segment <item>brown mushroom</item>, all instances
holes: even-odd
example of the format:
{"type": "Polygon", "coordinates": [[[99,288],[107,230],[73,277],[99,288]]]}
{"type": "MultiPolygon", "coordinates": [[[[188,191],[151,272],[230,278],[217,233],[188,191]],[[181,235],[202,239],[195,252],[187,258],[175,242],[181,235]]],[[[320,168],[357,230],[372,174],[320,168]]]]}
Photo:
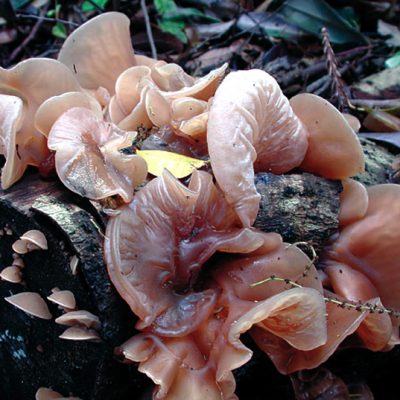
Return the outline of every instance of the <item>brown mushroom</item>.
{"type": "Polygon", "coordinates": [[[80,310],[76,311],[71,311],[64,314],[59,317],[55,320],[56,323],[69,326],[82,325],[88,328],[92,328],[96,330],[100,330],[101,324],[99,318],[88,311],[84,310],[80,310]]]}
{"type": "Polygon", "coordinates": [[[13,283],[20,283],[22,280],[22,274],[21,269],[15,266],[11,266],[4,268],[0,273],[0,279],[13,283]]]}
{"type": "Polygon", "coordinates": [[[43,250],[47,250],[48,248],[47,240],[45,236],[41,231],[37,230],[30,230],[26,232],[19,238],[22,240],[28,243],[29,246],[29,242],[30,243],[34,245],[39,249],[43,250]]]}
{"type": "Polygon", "coordinates": [[[74,296],[72,292],[67,290],[60,290],[54,291],[53,289],[53,293],[47,297],[48,300],[56,304],[65,309],[74,309],[76,306],[76,301],[74,296]]]}
{"type": "Polygon", "coordinates": [[[346,120],[337,109],[324,99],[318,96],[307,93],[302,93],[290,99],[290,105],[297,116],[305,126],[308,132],[308,147],[307,152],[301,165],[302,169],[330,179],[344,179],[358,174],[364,172],[364,157],[361,145],[355,133],[346,120]]]}
{"type": "Polygon", "coordinates": [[[82,341],[92,341],[96,342],[100,341],[100,337],[98,333],[94,330],[88,329],[81,327],[71,327],[67,329],[58,337],[65,340],[82,341]]]}
{"type": "Polygon", "coordinates": [[[71,190],[81,195],[95,200],[118,194],[126,203],[132,198],[134,187],[143,182],[147,174],[147,167],[145,161],[140,156],[121,153],[121,149],[131,146],[134,136],[132,132],[124,132],[111,123],[100,120],[92,111],[82,108],[72,108],[62,115],[53,126],[49,135],[48,142],[49,149],[56,151],[55,161],[58,175],[63,183],[71,190]]]}
{"type": "Polygon", "coordinates": [[[4,297],[6,301],[11,304],[25,312],[36,317],[44,319],[51,319],[52,315],[49,310],[47,305],[40,295],[38,293],[30,292],[23,292],[18,294],[7,297],[4,297]]]}
{"type": "Polygon", "coordinates": [[[42,387],[38,389],[35,395],[35,400],[46,400],[61,399],[63,396],[59,393],[49,388],[42,387]]]}

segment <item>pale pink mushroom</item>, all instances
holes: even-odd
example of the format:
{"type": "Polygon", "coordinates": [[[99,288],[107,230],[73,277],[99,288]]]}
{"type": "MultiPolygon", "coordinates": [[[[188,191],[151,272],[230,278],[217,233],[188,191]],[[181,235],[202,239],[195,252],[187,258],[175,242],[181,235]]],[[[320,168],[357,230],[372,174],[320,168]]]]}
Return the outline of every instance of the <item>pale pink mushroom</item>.
{"type": "Polygon", "coordinates": [[[400,252],[399,242],[400,238],[400,226],[398,222],[400,218],[400,186],[393,184],[383,184],[367,188],[368,196],[368,207],[365,216],[344,227],[337,238],[327,250],[327,262],[338,262],[349,266],[365,275],[376,289],[379,296],[384,306],[397,310],[400,309],[400,270],[399,266],[400,252]]]}
{"type": "Polygon", "coordinates": [[[307,131],[293,112],[286,97],[282,93],[275,79],[264,71],[258,70],[231,72],[221,84],[216,93],[209,112],[207,137],[209,154],[214,174],[219,185],[226,195],[229,202],[233,204],[244,226],[250,226],[255,220],[258,210],[260,198],[254,183],[254,170],[282,173],[300,165],[305,155],[307,148],[307,131]]]}
{"type": "Polygon", "coordinates": [[[255,304],[238,307],[232,314],[225,318],[223,314],[212,317],[191,335],[174,338],[158,337],[152,334],[139,334],[122,345],[120,349],[126,359],[139,363],[139,370],[149,376],[157,385],[153,398],[167,400],[238,399],[234,393],[236,384],[232,371],[246,363],[253,354],[240,340],[240,335],[250,329],[253,325],[260,324],[266,329],[283,337],[294,346],[309,350],[325,341],[325,332],[323,328],[325,324],[324,314],[325,306],[321,295],[315,289],[292,289],[255,304]]]}
{"type": "Polygon", "coordinates": [[[135,61],[134,51],[132,47],[129,28],[130,22],[128,17],[122,13],[114,12],[108,12],[100,15],[90,20],[78,28],[66,39],[58,56],[58,60],[65,64],[75,75],[82,87],[96,90],[100,86],[106,88],[110,94],[114,94],[115,90],[115,83],[118,77],[122,72],[136,64],[135,61]]]}
{"type": "Polygon", "coordinates": [[[0,68],[0,93],[19,97],[23,102],[23,116],[18,114],[18,119],[13,128],[2,132],[3,143],[8,143],[8,154],[11,159],[12,169],[6,165],[5,186],[9,186],[21,177],[28,165],[38,166],[49,154],[46,144],[46,138],[34,129],[34,116],[39,106],[48,98],[70,91],[80,91],[81,88],[70,71],[61,63],[55,60],[40,58],[24,60],[9,70],[0,68]],[[5,139],[5,133],[17,136],[5,139]],[[15,163],[15,154],[19,159],[15,163]]]}
{"type": "Polygon", "coordinates": [[[48,300],[60,306],[65,309],[74,309],[76,306],[76,301],[74,296],[72,292],[68,290],[53,290],[53,293],[47,297],[48,300]]]}
{"type": "Polygon", "coordinates": [[[355,133],[358,133],[361,127],[361,124],[358,118],[351,114],[346,113],[342,113],[342,115],[346,120],[355,133]]]}
{"type": "Polygon", "coordinates": [[[1,188],[6,189],[21,178],[25,170],[26,166],[22,161],[17,151],[16,141],[17,137],[16,136],[22,125],[23,111],[23,103],[21,99],[17,97],[9,95],[0,95],[0,154],[4,155],[6,159],[6,162],[2,170],[1,177],[1,188]]]}
{"type": "Polygon", "coordinates": [[[49,134],[48,143],[49,148],[56,151],[55,161],[58,175],[64,184],[71,190],[83,196],[93,199],[99,199],[119,194],[126,203],[132,199],[134,187],[143,182],[147,174],[147,165],[142,158],[134,154],[123,154],[119,150],[131,146],[134,134],[122,131],[114,125],[99,119],[92,111],[82,108],[72,108],[62,115],[54,124],[49,134]]]}
{"type": "Polygon", "coordinates": [[[22,280],[22,273],[20,269],[16,266],[9,266],[0,271],[0,279],[6,281],[13,283],[20,283],[22,280]]]}
{"type": "Polygon", "coordinates": [[[52,315],[49,310],[47,305],[40,295],[38,293],[30,292],[23,292],[18,294],[3,298],[11,304],[25,312],[36,317],[44,319],[51,319],[52,315]]]}
{"type": "Polygon", "coordinates": [[[330,179],[344,179],[358,174],[364,172],[364,157],[361,145],[354,131],[347,121],[337,109],[326,100],[318,96],[307,93],[302,93],[290,99],[290,105],[297,116],[305,126],[309,134],[308,141],[309,145],[304,159],[301,165],[302,169],[330,179]]]}
{"type": "Polygon", "coordinates": [[[173,336],[180,336],[196,329],[213,311],[218,292],[210,288],[196,292],[192,287],[192,280],[200,273],[201,267],[216,251],[240,253],[247,253],[262,245],[262,239],[259,234],[246,229],[235,228],[235,214],[212,182],[212,178],[208,173],[194,171],[188,189],[167,171],[161,176],[151,181],[137,194],[131,204],[122,208],[120,214],[111,219],[107,227],[105,249],[108,271],[114,285],[133,311],[141,320],[137,326],[141,329],[146,327],[159,334],[173,336]],[[158,246],[148,245],[155,240],[158,246]]]}
{"type": "Polygon", "coordinates": [[[102,118],[102,110],[100,104],[91,96],[82,92],[69,92],[48,99],[41,104],[36,113],[34,123],[37,130],[47,137],[55,121],[66,111],[74,107],[83,107],[91,110],[96,114],[98,118],[102,118]]]}
{"type": "MultiPolygon", "coordinates": [[[[328,275],[334,292],[340,296],[351,301],[381,305],[378,292],[367,277],[361,273],[343,264],[337,263],[332,263],[324,269],[328,275]]],[[[392,334],[393,329],[391,320],[388,314],[375,312],[368,314],[359,327],[356,332],[361,338],[367,348],[374,351],[378,351],[384,349],[388,344],[392,334]]]]}
{"type": "Polygon", "coordinates": [[[340,194],[340,199],[339,222],[340,226],[344,226],[349,224],[363,217],[367,211],[368,205],[368,197],[367,190],[364,185],[352,179],[348,178],[342,181],[343,190],[340,194]]]}
{"type": "Polygon", "coordinates": [[[318,275],[307,256],[294,246],[284,245],[280,236],[237,227],[234,209],[228,204],[220,191],[215,187],[209,174],[196,171],[192,176],[188,189],[167,172],[147,184],[135,197],[130,205],[122,207],[119,214],[111,219],[107,227],[105,250],[109,275],[120,294],[139,318],[136,327],[147,332],[131,339],[120,348],[126,358],[140,363],[139,370],[147,374],[158,386],[155,398],[169,399],[234,398],[235,382],[231,371],[249,360],[252,352],[239,341],[240,335],[255,325],[278,336],[300,351],[310,350],[326,343],[325,305],[318,275]],[[297,280],[306,287],[287,290],[285,282],[272,282],[252,286],[274,274],[281,274],[283,279],[297,280]],[[211,258],[216,252],[225,254],[216,258],[215,265],[211,258]],[[308,275],[303,277],[304,268],[310,269],[308,275]],[[205,271],[202,265],[209,263],[205,271]],[[150,245],[157,240],[157,246],[150,245]]]}
{"type": "Polygon", "coordinates": [[[366,311],[362,312],[340,308],[336,305],[328,303],[326,306],[327,324],[327,339],[324,344],[312,350],[302,351],[292,346],[281,338],[258,326],[253,327],[251,331],[251,335],[260,349],[267,353],[278,370],[283,374],[287,374],[304,369],[310,369],[315,368],[327,360],[335,351],[343,340],[348,336],[355,332],[367,315],[366,311]]]}

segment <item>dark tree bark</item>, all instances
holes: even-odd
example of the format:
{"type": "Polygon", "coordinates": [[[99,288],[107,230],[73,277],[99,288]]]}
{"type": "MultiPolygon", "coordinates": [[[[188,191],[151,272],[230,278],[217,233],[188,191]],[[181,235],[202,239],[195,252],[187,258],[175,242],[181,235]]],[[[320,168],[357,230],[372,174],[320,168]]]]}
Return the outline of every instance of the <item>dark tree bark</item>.
{"type": "MultiPolygon", "coordinates": [[[[104,264],[102,247],[103,237],[101,222],[88,201],[70,193],[57,182],[44,182],[35,175],[30,174],[6,192],[0,192],[0,228],[5,228],[11,235],[4,234],[0,239],[0,269],[12,264],[12,243],[29,229],[40,229],[47,237],[49,249],[45,251],[34,251],[22,256],[25,263],[23,271],[24,285],[0,281],[0,399],[5,400],[22,400],[33,399],[39,386],[50,387],[66,396],[72,394],[86,400],[123,399],[133,399],[148,382],[144,375],[138,373],[134,367],[119,363],[113,356],[113,349],[134,334],[134,316],[112,287],[104,264]],[[78,309],[88,310],[99,317],[102,324],[100,335],[103,340],[99,343],[62,340],[58,336],[67,328],[54,322],[32,317],[3,300],[4,297],[26,291],[37,292],[45,299],[55,287],[74,292],[78,309]],[[73,276],[69,263],[74,254],[79,258],[78,274],[73,276]]],[[[63,313],[48,301],[49,308],[55,318],[63,313]]]]}

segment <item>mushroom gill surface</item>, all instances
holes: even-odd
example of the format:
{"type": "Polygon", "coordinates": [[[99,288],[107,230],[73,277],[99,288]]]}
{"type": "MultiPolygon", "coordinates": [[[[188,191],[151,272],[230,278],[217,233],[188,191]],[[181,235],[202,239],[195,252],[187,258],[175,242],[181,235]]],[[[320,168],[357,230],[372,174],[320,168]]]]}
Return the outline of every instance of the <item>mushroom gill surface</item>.
{"type": "Polygon", "coordinates": [[[301,164],[307,149],[307,132],[303,125],[291,109],[288,99],[283,95],[279,86],[274,78],[265,72],[260,70],[232,72],[226,77],[217,90],[209,112],[207,139],[211,163],[217,182],[226,195],[229,202],[233,204],[244,226],[250,226],[254,222],[258,209],[260,197],[254,185],[254,170],[278,173],[286,172],[301,164]]]}
{"type": "Polygon", "coordinates": [[[145,161],[140,157],[134,154],[124,154],[119,150],[131,146],[133,138],[133,132],[124,132],[111,123],[103,122],[93,111],[83,108],[76,107],[65,112],[53,125],[48,138],[48,148],[56,151],[55,162],[58,175],[66,187],[82,196],[94,199],[100,199],[114,195],[120,195],[125,202],[132,200],[134,187],[143,182],[147,174],[147,166],[145,161]]]}
{"type": "Polygon", "coordinates": [[[216,252],[247,253],[262,245],[261,235],[248,229],[240,229],[235,226],[236,216],[232,208],[213,184],[211,175],[203,172],[194,172],[188,188],[183,185],[166,171],[162,176],[151,181],[135,197],[131,204],[122,208],[118,216],[111,219],[107,227],[105,249],[109,275],[120,294],[127,302],[133,311],[141,320],[137,326],[141,329],[146,328],[165,336],[181,336],[195,330],[213,311],[219,292],[214,288],[196,289],[195,285],[204,263],[216,252]]]}

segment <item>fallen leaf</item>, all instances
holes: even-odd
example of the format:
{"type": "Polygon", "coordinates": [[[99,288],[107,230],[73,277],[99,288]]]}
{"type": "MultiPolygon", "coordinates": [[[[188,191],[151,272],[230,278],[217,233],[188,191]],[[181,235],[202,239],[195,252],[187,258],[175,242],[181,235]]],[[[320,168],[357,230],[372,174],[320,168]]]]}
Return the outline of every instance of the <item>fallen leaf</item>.
{"type": "Polygon", "coordinates": [[[196,169],[203,167],[207,162],[203,160],[196,159],[179,154],[160,150],[137,150],[136,153],[143,158],[144,158],[147,163],[149,173],[156,176],[161,176],[164,169],[168,169],[177,179],[183,178],[191,174],[196,169]]]}
{"type": "Polygon", "coordinates": [[[398,27],[394,25],[385,22],[381,20],[378,20],[378,25],[377,30],[380,35],[385,36],[389,36],[389,38],[384,41],[390,46],[396,47],[400,47],[400,31],[398,27]]]}
{"type": "Polygon", "coordinates": [[[359,43],[367,44],[367,39],[333,8],[328,3],[323,0],[286,0],[278,11],[288,22],[296,25],[300,28],[317,36],[320,37],[321,28],[325,26],[328,30],[331,42],[336,44],[359,43]]]}
{"type": "Polygon", "coordinates": [[[380,133],[370,132],[368,133],[359,133],[358,136],[368,139],[385,143],[390,144],[396,146],[400,151],[400,132],[386,133],[380,133]]]}

